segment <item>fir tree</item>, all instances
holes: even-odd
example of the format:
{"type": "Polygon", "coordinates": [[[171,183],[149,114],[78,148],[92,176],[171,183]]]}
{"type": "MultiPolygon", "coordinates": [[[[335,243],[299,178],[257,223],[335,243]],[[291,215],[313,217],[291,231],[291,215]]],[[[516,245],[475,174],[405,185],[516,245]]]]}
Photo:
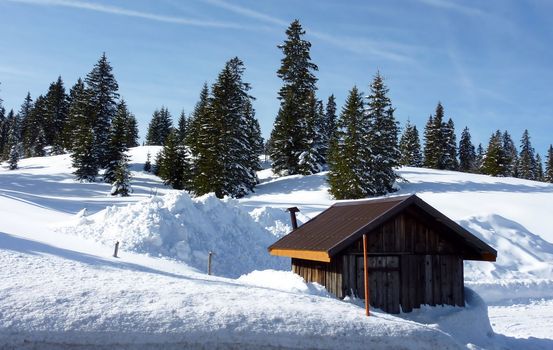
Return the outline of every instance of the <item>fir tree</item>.
{"type": "Polygon", "coordinates": [[[69,110],[70,117],[75,123],[72,135],[73,143],[71,158],[73,167],[76,169],[74,173],[78,181],[94,182],[98,173],[99,164],[98,163],[98,157],[95,146],[94,128],[93,124],[96,119],[95,110],[91,106],[90,99],[91,97],[89,91],[85,89],[84,84],[80,83],[76,88],[69,110]]]}
{"type": "Polygon", "coordinates": [[[525,179],[532,180],[536,180],[537,176],[537,171],[534,148],[531,145],[530,138],[528,130],[525,130],[522,137],[520,149],[519,160],[517,169],[518,177],[525,179]]]}
{"type": "Polygon", "coordinates": [[[321,101],[318,101],[313,92],[308,100],[309,106],[309,111],[306,126],[306,144],[308,145],[307,149],[300,154],[298,164],[299,173],[304,174],[313,174],[322,171],[325,160],[324,155],[326,152],[326,145],[328,141],[323,137],[324,129],[324,115],[321,101]]]}
{"type": "Polygon", "coordinates": [[[553,183],[553,145],[550,145],[548,151],[547,150],[546,163],[544,178],[545,183],[546,182],[553,183]]]}
{"type": "Polygon", "coordinates": [[[200,95],[199,100],[196,105],[188,123],[188,131],[185,140],[185,144],[191,149],[191,153],[195,155],[200,154],[199,149],[200,146],[198,142],[201,130],[201,126],[204,122],[207,117],[209,113],[208,107],[209,89],[207,83],[204,83],[200,95]]]}
{"type": "Polygon", "coordinates": [[[118,162],[115,168],[114,177],[110,194],[113,196],[128,197],[132,191],[130,183],[131,179],[131,175],[129,169],[128,158],[125,154],[118,162]]]}
{"type": "Polygon", "coordinates": [[[28,92],[20,108],[19,114],[21,122],[21,130],[22,154],[23,156],[31,154],[28,148],[28,144],[25,136],[29,133],[30,124],[31,120],[30,116],[34,105],[30,93],[28,92]]]}
{"type": "Polygon", "coordinates": [[[19,158],[19,150],[21,137],[20,134],[20,121],[19,116],[15,114],[11,109],[7,116],[4,120],[2,128],[2,132],[4,140],[3,152],[1,154],[1,159],[10,159],[10,155],[12,154],[12,148],[15,147],[19,158]]]}
{"type": "Polygon", "coordinates": [[[457,170],[459,166],[457,158],[457,145],[453,119],[450,118],[447,123],[443,127],[444,143],[445,147],[444,154],[444,169],[449,170],[457,170]]]}
{"type": "Polygon", "coordinates": [[[163,145],[165,141],[172,129],[172,119],[170,114],[167,108],[161,106],[161,109],[154,112],[148,128],[146,139],[146,145],[163,145]]]}
{"type": "Polygon", "coordinates": [[[271,158],[273,162],[273,169],[276,174],[286,175],[297,174],[309,174],[317,168],[316,164],[307,164],[312,160],[316,162],[320,155],[311,153],[307,158],[308,152],[315,152],[310,149],[314,141],[311,133],[313,129],[309,124],[315,120],[313,113],[317,110],[313,108],[312,100],[315,92],[317,79],[313,73],[318,70],[318,66],[311,62],[310,51],[311,43],[303,39],[305,33],[299,21],[295,19],[286,31],[287,38],[282,45],[277,46],[282,50],[284,56],[281,61],[281,66],[277,72],[278,77],[282,79],[284,83],[279,92],[280,108],[275,121],[270,140],[271,158]]]}
{"type": "Polygon", "coordinates": [[[184,112],[185,111],[181,111],[177,126],[178,135],[178,142],[182,144],[184,144],[186,139],[188,128],[188,121],[184,112]]]}
{"type": "Polygon", "coordinates": [[[68,103],[64,85],[61,76],[59,76],[56,82],[52,82],[45,97],[46,101],[46,110],[44,130],[45,132],[46,143],[52,146],[52,154],[62,154],[66,143],[66,138],[70,136],[64,135],[65,125],[67,120],[68,110],[68,103]]]}
{"type": "Polygon", "coordinates": [[[459,170],[463,172],[474,172],[478,169],[477,161],[477,157],[474,145],[472,144],[471,137],[468,127],[464,127],[459,144],[459,170]]]}
{"type": "Polygon", "coordinates": [[[505,154],[506,160],[505,158],[506,164],[506,171],[505,176],[510,176],[517,177],[517,167],[518,159],[517,150],[515,145],[511,137],[507,131],[504,131],[502,136],[503,148],[505,154]]]}
{"type": "Polygon", "coordinates": [[[482,168],[481,170],[483,174],[495,176],[505,176],[507,167],[506,161],[506,157],[503,148],[502,137],[501,133],[498,129],[491,137],[482,163],[482,168]]]}
{"type": "Polygon", "coordinates": [[[28,157],[40,157],[45,155],[44,149],[47,144],[45,128],[46,126],[45,116],[47,113],[46,98],[40,94],[35,101],[33,108],[29,114],[27,123],[26,124],[26,133],[24,136],[24,148],[30,152],[24,156],[28,157]]]}
{"type": "Polygon", "coordinates": [[[387,97],[388,89],[385,85],[381,75],[377,73],[370,87],[370,94],[368,98],[367,108],[365,112],[369,122],[369,133],[366,135],[370,151],[370,169],[372,180],[370,194],[376,196],[385,194],[393,191],[393,185],[397,176],[393,169],[399,165],[400,152],[398,146],[398,124],[393,115],[394,109],[388,96],[387,97]]]}
{"type": "Polygon", "coordinates": [[[537,153],[535,158],[536,166],[536,181],[544,181],[544,176],[543,163],[541,157],[539,153],[537,153]]]}
{"type": "Polygon", "coordinates": [[[170,185],[175,189],[179,189],[180,190],[189,188],[189,175],[190,164],[189,155],[186,148],[179,141],[179,136],[177,131],[173,130],[167,137],[159,158],[158,165],[158,176],[163,180],[165,184],[170,185]]]}
{"type": "Polygon", "coordinates": [[[422,165],[422,159],[419,135],[416,125],[412,125],[409,120],[408,120],[403,133],[401,137],[399,145],[400,153],[401,154],[399,163],[404,166],[421,167],[422,165]]]}
{"type": "Polygon", "coordinates": [[[117,102],[119,98],[118,89],[118,84],[112,72],[112,68],[104,52],[101,57],[87,76],[85,80],[90,95],[89,102],[93,110],[94,119],[92,124],[94,129],[94,150],[100,167],[104,167],[108,165],[109,161],[107,146],[109,138],[111,122],[116,112],[117,102]]]}
{"type": "Polygon", "coordinates": [[[7,145],[6,145],[9,150],[8,159],[9,169],[13,170],[17,169],[20,156],[20,135],[18,119],[14,114],[12,109],[9,114],[7,120],[11,122],[9,128],[9,132],[7,145]]]}
{"type": "Polygon", "coordinates": [[[448,136],[445,132],[447,129],[447,124],[444,123],[444,110],[442,105],[439,101],[435,111],[435,115],[430,117],[425,128],[425,136],[424,163],[425,167],[436,169],[446,169],[447,163],[447,151],[448,147],[447,142],[452,140],[448,140],[448,136]]]}
{"type": "Polygon", "coordinates": [[[126,143],[128,148],[136,147],[140,145],[138,141],[139,137],[138,123],[134,114],[128,111],[127,110],[126,127],[126,143]]]}
{"type": "Polygon", "coordinates": [[[475,169],[477,173],[482,173],[483,160],[484,160],[485,155],[485,151],[481,143],[479,143],[479,144],[476,151],[475,169]]]}
{"type": "Polygon", "coordinates": [[[354,199],[366,197],[368,194],[367,186],[371,183],[372,179],[368,178],[369,174],[369,151],[367,141],[365,136],[369,130],[368,121],[364,113],[363,97],[356,87],[353,87],[350,92],[337,122],[337,127],[330,144],[328,161],[329,167],[328,177],[329,191],[334,198],[339,199],[354,199]]]}
{"type": "Polygon", "coordinates": [[[333,94],[328,97],[328,99],[325,110],[324,134],[326,135],[328,144],[329,145],[332,138],[335,132],[337,127],[336,122],[337,124],[337,108],[334,95],[333,94]]]}
{"type": "Polygon", "coordinates": [[[127,141],[128,141],[127,128],[128,124],[129,114],[125,101],[121,100],[118,105],[116,113],[112,121],[110,131],[106,155],[109,162],[107,163],[103,178],[106,183],[114,183],[117,169],[121,167],[123,163],[125,163],[124,159],[127,157],[125,153],[128,149],[127,141]]]}
{"type": "Polygon", "coordinates": [[[146,161],[144,165],[144,171],[149,172],[153,171],[152,170],[151,161],[151,155],[148,151],[146,161]]]}
{"type": "Polygon", "coordinates": [[[198,194],[213,192],[220,198],[227,195],[233,197],[240,197],[251,191],[257,182],[257,178],[251,164],[253,148],[247,132],[252,118],[254,118],[251,103],[252,97],[247,93],[250,89],[249,84],[242,81],[244,67],[243,62],[236,57],[227,62],[212,87],[212,94],[209,100],[208,113],[200,119],[199,132],[197,143],[198,152],[196,155],[194,168],[196,173],[193,191],[198,194]]]}

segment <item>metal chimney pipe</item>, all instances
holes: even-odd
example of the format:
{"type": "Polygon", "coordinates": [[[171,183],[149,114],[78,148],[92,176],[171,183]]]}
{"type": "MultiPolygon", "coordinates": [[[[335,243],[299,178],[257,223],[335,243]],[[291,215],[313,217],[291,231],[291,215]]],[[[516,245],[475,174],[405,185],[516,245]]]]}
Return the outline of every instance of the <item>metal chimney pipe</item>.
{"type": "Polygon", "coordinates": [[[297,229],[298,227],[297,223],[296,214],[294,213],[301,211],[296,207],[291,207],[286,210],[289,212],[290,212],[291,222],[293,230],[297,229]]]}

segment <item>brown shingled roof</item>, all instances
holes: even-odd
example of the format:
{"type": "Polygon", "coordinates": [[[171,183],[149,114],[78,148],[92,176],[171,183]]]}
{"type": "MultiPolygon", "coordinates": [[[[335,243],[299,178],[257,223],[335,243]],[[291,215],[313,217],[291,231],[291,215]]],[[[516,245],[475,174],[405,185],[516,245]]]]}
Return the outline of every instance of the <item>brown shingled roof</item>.
{"type": "Polygon", "coordinates": [[[415,195],[407,195],[380,199],[339,202],[330,207],[314,218],[282,238],[268,248],[271,254],[289,256],[286,251],[307,251],[324,258],[315,260],[324,261],[337,254],[362,236],[394,216],[404,209],[411,205],[415,205],[434,217],[438,221],[459,235],[468,244],[481,254],[496,257],[497,253],[495,250],[459,225],[445,216],[415,195]]]}

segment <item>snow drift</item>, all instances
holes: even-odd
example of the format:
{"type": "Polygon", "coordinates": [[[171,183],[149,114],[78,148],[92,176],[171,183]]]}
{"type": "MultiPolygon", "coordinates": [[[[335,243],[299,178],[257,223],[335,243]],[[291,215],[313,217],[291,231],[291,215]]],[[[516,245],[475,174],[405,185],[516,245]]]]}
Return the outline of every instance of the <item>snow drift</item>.
{"type": "Polygon", "coordinates": [[[172,191],[164,196],[152,198],[122,207],[112,206],[90,217],[77,216],[75,222],[62,226],[57,230],[95,240],[107,245],[112,245],[117,241],[121,242],[121,251],[130,251],[173,258],[183,261],[190,266],[205,272],[209,250],[214,253],[212,270],[215,275],[230,277],[237,277],[256,269],[287,269],[287,264],[284,259],[270,256],[267,252],[267,248],[276,238],[253,219],[235,200],[229,199],[220,200],[211,194],[192,199],[185,191],[172,191]]]}

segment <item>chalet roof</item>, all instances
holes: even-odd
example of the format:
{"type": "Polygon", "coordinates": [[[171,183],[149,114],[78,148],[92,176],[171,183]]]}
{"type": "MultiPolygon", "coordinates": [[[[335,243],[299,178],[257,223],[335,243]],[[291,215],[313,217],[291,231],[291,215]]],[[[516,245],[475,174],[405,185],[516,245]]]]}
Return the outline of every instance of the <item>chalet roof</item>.
{"type": "Polygon", "coordinates": [[[459,237],[478,254],[472,260],[481,260],[494,261],[498,253],[491,247],[415,195],[408,195],[369,200],[360,200],[336,203],[309,221],[276,242],[268,248],[272,255],[295,256],[286,252],[301,251],[305,253],[301,256],[312,256],[313,260],[330,261],[330,257],[339,253],[367,233],[376,228],[410,206],[416,206],[432,217],[449,231],[459,237]]]}

